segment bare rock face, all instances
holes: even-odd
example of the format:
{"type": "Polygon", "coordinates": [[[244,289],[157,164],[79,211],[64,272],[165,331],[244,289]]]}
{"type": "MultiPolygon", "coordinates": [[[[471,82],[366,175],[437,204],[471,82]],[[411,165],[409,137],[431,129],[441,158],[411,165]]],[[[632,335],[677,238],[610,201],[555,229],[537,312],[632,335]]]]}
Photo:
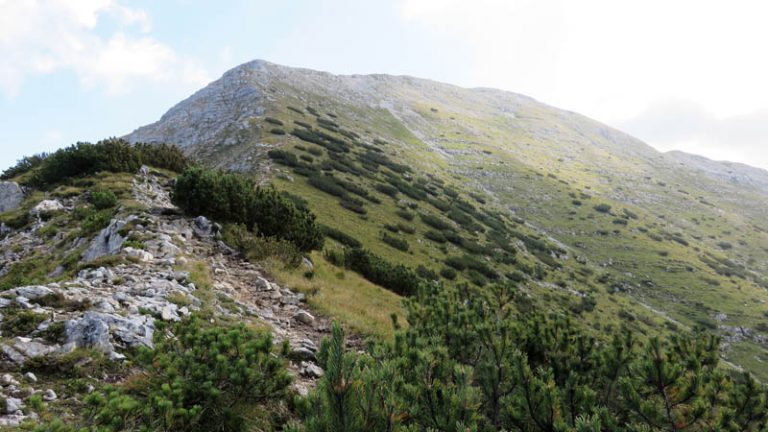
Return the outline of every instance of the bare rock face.
{"type": "Polygon", "coordinates": [[[21,204],[24,198],[23,192],[20,186],[17,183],[4,181],[0,183],[0,213],[17,209],[21,204]]]}
{"type": "Polygon", "coordinates": [[[122,246],[125,241],[124,237],[120,235],[120,230],[125,226],[127,222],[122,220],[113,219],[107,227],[103,229],[97,237],[93,241],[88,249],[83,253],[82,257],[85,262],[89,262],[103,256],[115,254],[119,252],[122,246]]]}
{"type": "Polygon", "coordinates": [[[256,77],[262,77],[268,67],[265,62],[255,62],[246,67],[236,68],[227,72],[224,76],[180,103],[167,112],[158,122],[138,129],[126,137],[130,142],[172,142],[189,151],[191,146],[202,143],[207,144],[215,143],[219,139],[224,139],[223,145],[235,144],[230,137],[226,136],[230,123],[246,124],[249,118],[263,114],[264,96],[256,77]]]}

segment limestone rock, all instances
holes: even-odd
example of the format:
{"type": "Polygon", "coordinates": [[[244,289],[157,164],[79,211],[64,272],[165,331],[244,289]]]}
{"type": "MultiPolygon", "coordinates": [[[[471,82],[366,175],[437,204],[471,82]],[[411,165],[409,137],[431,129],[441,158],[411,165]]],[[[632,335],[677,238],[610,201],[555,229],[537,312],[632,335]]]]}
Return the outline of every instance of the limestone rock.
{"type": "Polygon", "coordinates": [[[56,211],[60,211],[64,209],[63,205],[60,201],[56,200],[43,200],[32,208],[29,213],[36,216],[44,214],[52,213],[56,211]]]}
{"type": "Polygon", "coordinates": [[[303,310],[299,310],[293,317],[293,319],[299,322],[304,324],[309,325],[313,324],[315,319],[313,315],[312,315],[308,312],[303,310]]]}
{"type": "Polygon", "coordinates": [[[305,377],[315,379],[321,378],[324,374],[323,369],[319,367],[319,366],[312,362],[301,362],[300,374],[305,377]]]}
{"type": "Polygon", "coordinates": [[[8,291],[8,293],[19,297],[23,297],[30,300],[36,300],[38,299],[54,293],[54,291],[49,288],[45,286],[26,286],[24,287],[19,287],[8,291]]]}
{"type": "Polygon", "coordinates": [[[56,400],[58,397],[54,390],[50,389],[48,389],[44,392],[42,397],[44,401],[48,401],[48,402],[56,400]]]}
{"type": "Polygon", "coordinates": [[[24,408],[24,404],[21,399],[10,397],[5,399],[5,410],[6,414],[14,414],[20,411],[24,408]]]}
{"type": "Polygon", "coordinates": [[[16,337],[9,343],[0,346],[0,351],[9,359],[18,365],[23,365],[29,358],[40,357],[48,355],[58,351],[60,347],[43,344],[38,340],[22,337],[16,337]]]}
{"type": "Polygon", "coordinates": [[[107,353],[114,351],[114,347],[110,341],[109,325],[98,316],[88,312],[84,317],[78,320],[72,320],[67,322],[65,326],[66,342],[65,349],[84,348],[95,349],[107,353]]]}
{"type": "Polygon", "coordinates": [[[155,258],[152,254],[146,251],[141,249],[137,249],[130,247],[123,248],[123,252],[126,256],[135,258],[141,262],[150,262],[155,258]]]}
{"type": "Polygon", "coordinates": [[[194,217],[192,227],[196,235],[203,238],[213,236],[213,223],[208,219],[204,216],[199,216],[195,218],[194,217]]]}
{"type": "Polygon", "coordinates": [[[115,254],[120,251],[125,239],[119,232],[125,226],[127,222],[122,220],[113,219],[107,227],[103,229],[93,241],[88,249],[84,251],[82,257],[85,262],[89,262],[103,256],[115,254]]]}
{"type": "Polygon", "coordinates": [[[13,182],[2,181],[0,184],[0,213],[17,209],[21,204],[24,198],[24,194],[21,188],[17,183],[13,182]]]}

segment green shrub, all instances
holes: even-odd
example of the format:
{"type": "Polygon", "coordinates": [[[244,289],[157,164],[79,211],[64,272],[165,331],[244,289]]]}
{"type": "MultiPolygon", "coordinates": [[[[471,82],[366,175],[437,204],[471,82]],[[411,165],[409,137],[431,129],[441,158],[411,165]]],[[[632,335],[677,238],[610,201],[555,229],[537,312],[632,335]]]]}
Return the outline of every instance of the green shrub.
{"type": "Polygon", "coordinates": [[[458,275],[457,271],[450,267],[445,267],[440,271],[440,275],[444,278],[451,281],[456,279],[457,275],[458,275]]]}
{"type": "Polygon", "coordinates": [[[299,165],[298,159],[295,154],[282,150],[271,150],[267,152],[268,157],[277,163],[287,166],[291,167],[295,167],[299,165]]]}
{"type": "Polygon", "coordinates": [[[482,287],[487,285],[488,281],[486,277],[478,271],[472,269],[467,272],[467,277],[471,283],[477,286],[482,287]]]}
{"type": "Polygon", "coordinates": [[[271,134],[278,135],[285,135],[286,133],[284,129],[278,128],[272,128],[269,130],[271,134]]]}
{"type": "Polygon", "coordinates": [[[37,313],[32,311],[16,309],[4,309],[4,318],[0,326],[4,337],[26,336],[37,328],[42,322],[46,320],[46,315],[37,313]]]}
{"type": "Polygon", "coordinates": [[[365,278],[374,283],[396,293],[405,296],[413,295],[417,290],[420,283],[420,278],[411,270],[400,264],[393,264],[374,254],[364,249],[358,248],[348,248],[339,256],[338,252],[333,256],[327,256],[331,262],[337,265],[343,266],[360,274],[365,278]]]}
{"type": "Polygon", "coordinates": [[[343,140],[335,137],[319,130],[301,129],[294,128],[291,134],[302,140],[319,145],[332,152],[345,153],[350,152],[351,146],[343,140]]]}
{"type": "Polygon", "coordinates": [[[403,239],[398,237],[392,236],[385,232],[383,232],[381,238],[383,242],[401,251],[406,252],[409,250],[409,245],[407,241],[403,239]]]}
{"type": "Polygon", "coordinates": [[[265,120],[266,122],[279,126],[283,126],[284,124],[281,120],[274,118],[270,117],[266,117],[265,120]]]}
{"type": "Polygon", "coordinates": [[[338,202],[342,207],[351,211],[358,214],[363,215],[367,214],[367,210],[364,207],[362,202],[356,199],[347,196],[338,202]]]}
{"type": "Polygon", "coordinates": [[[416,233],[416,229],[414,226],[405,224],[403,223],[397,223],[397,228],[401,231],[408,234],[414,234],[416,233]]]}
{"type": "Polygon", "coordinates": [[[597,212],[604,213],[609,213],[612,207],[610,205],[603,203],[600,204],[596,205],[595,204],[594,208],[597,212]]]}
{"type": "Polygon", "coordinates": [[[415,217],[415,214],[408,211],[406,210],[400,209],[396,211],[396,214],[403,219],[407,221],[413,221],[415,217]]]}
{"type": "Polygon", "coordinates": [[[80,224],[80,234],[82,237],[86,237],[107,227],[111,221],[115,213],[115,209],[107,209],[97,211],[89,209],[84,213],[82,215],[83,217],[80,224]]]}
{"type": "Polygon", "coordinates": [[[256,231],[259,235],[287,240],[295,244],[301,252],[322,248],[323,236],[313,214],[309,210],[297,208],[292,201],[273,189],[257,187],[252,179],[237,173],[225,173],[218,171],[199,168],[190,168],[179,176],[172,192],[172,201],[190,215],[203,215],[219,222],[242,224],[256,231]]]}
{"type": "Polygon", "coordinates": [[[321,225],[321,229],[324,235],[331,238],[335,240],[343,245],[348,246],[353,248],[357,248],[362,246],[361,242],[350,235],[342,231],[325,225],[321,225]]]}
{"type": "Polygon", "coordinates": [[[49,186],[68,178],[91,175],[101,171],[134,173],[143,165],[147,165],[179,172],[189,166],[190,162],[180,149],[174,146],[161,144],[153,145],[140,143],[133,145],[122,139],[110,138],[94,144],[86,143],[79,143],[59,150],[45,157],[36,170],[33,181],[38,186],[49,186]]]}
{"type": "Polygon", "coordinates": [[[447,241],[445,236],[442,232],[434,230],[429,230],[424,233],[424,237],[428,239],[436,242],[441,244],[446,242],[447,241]]]}
{"type": "Polygon", "coordinates": [[[453,226],[448,222],[439,217],[433,215],[421,213],[420,217],[423,222],[433,228],[440,231],[453,229],[453,226]]]}
{"type": "Polygon", "coordinates": [[[398,192],[398,189],[390,185],[382,183],[377,183],[374,187],[375,189],[381,193],[391,197],[396,197],[398,192]]]}
{"type": "Polygon", "coordinates": [[[118,199],[116,195],[112,191],[108,190],[101,191],[91,191],[89,199],[92,205],[98,210],[102,210],[112,208],[117,205],[118,199]]]}
{"type": "Polygon", "coordinates": [[[323,150],[312,146],[307,149],[308,150],[306,151],[315,156],[322,156],[323,154],[323,150]]]}
{"type": "Polygon", "coordinates": [[[418,276],[424,279],[429,281],[433,281],[438,280],[438,274],[433,270],[426,267],[420,264],[415,271],[418,276]]]}
{"type": "Polygon", "coordinates": [[[273,429],[266,407],[282,403],[286,398],[291,380],[283,361],[272,354],[272,340],[270,335],[256,333],[242,325],[231,327],[207,327],[198,320],[193,318],[184,320],[168,331],[161,329],[156,333],[154,350],[143,349],[138,359],[148,372],[138,381],[129,386],[107,388],[102,392],[96,392],[85,398],[93,425],[99,431],[155,430],[176,431],[249,431],[254,421],[265,422],[269,430],[273,429]],[[251,414],[260,413],[260,418],[253,418],[251,414]]]}
{"type": "Polygon", "coordinates": [[[294,244],[285,240],[279,239],[272,237],[264,237],[256,235],[251,232],[242,224],[225,224],[222,234],[222,238],[225,243],[239,252],[248,259],[255,262],[263,261],[269,258],[276,258],[291,267],[297,267],[301,262],[302,256],[294,244]]]}
{"type": "Polygon", "coordinates": [[[318,189],[331,195],[339,197],[343,197],[347,195],[346,189],[339,184],[333,176],[323,175],[325,176],[315,176],[309,177],[308,182],[310,185],[318,189]]]}
{"type": "Polygon", "coordinates": [[[8,180],[26,173],[41,165],[44,160],[48,155],[44,153],[31,156],[26,156],[19,160],[17,162],[14,166],[8,168],[0,174],[0,180],[8,180]]]}

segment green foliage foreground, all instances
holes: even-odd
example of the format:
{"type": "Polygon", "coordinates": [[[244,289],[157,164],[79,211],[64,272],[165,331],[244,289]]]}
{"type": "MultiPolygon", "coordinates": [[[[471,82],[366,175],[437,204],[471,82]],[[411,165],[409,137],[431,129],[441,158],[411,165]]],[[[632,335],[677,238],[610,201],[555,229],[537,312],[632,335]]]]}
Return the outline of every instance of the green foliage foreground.
{"type": "Polygon", "coordinates": [[[58,422],[38,427],[35,432],[52,431],[70,432],[79,431],[115,432],[120,431],[158,431],[233,432],[250,430],[254,423],[270,429],[279,421],[274,413],[281,411],[291,379],[286,370],[284,361],[272,353],[273,343],[269,334],[259,334],[242,326],[232,327],[207,327],[194,317],[167,329],[160,328],[155,338],[155,350],[144,349],[138,356],[138,363],[145,368],[145,372],[134,377],[119,387],[108,387],[85,398],[86,410],[82,425],[71,427],[58,422]]]}
{"type": "Polygon", "coordinates": [[[423,285],[416,296],[408,300],[408,328],[399,328],[394,342],[374,344],[366,354],[346,351],[343,331],[336,323],[317,356],[326,373],[310,396],[288,403],[290,378],[268,335],[260,335],[242,327],[206,327],[193,318],[158,333],[155,350],[144,350],[138,357],[146,372],[124,384],[87,397],[82,429],[73,429],[60,423],[40,427],[38,431],[214,431],[283,430],[293,432],[539,431],[558,432],[766,431],[768,426],[765,388],[746,374],[729,374],[718,366],[718,341],[709,335],[676,336],[666,341],[653,339],[641,344],[625,331],[604,340],[597,339],[566,318],[536,312],[527,297],[510,285],[500,284],[482,289],[423,285]]]}
{"type": "Polygon", "coordinates": [[[654,339],[639,345],[630,333],[617,333],[607,340],[597,340],[565,317],[546,316],[531,309],[526,297],[509,285],[495,285],[487,289],[439,287],[430,284],[408,303],[408,329],[400,330],[393,345],[380,346],[364,355],[343,352],[343,335],[339,327],[334,328],[333,337],[321,349],[321,363],[327,372],[316,392],[298,404],[304,422],[293,426],[293,431],[320,432],[393,431],[543,431],[554,432],[633,431],[762,431],[766,430],[766,390],[747,375],[731,376],[718,366],[718,342],[713,336],[676,336],[667,341],[654,339]]]}

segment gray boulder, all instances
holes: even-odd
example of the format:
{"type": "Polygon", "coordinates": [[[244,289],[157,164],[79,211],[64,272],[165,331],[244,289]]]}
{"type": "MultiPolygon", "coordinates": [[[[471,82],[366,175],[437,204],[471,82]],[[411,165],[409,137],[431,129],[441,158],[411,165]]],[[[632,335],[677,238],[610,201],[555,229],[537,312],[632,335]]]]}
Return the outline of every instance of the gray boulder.
{"type": "Polygon", "coordinates": [[[199,237],[203,238],[212,236],[214,234],[213,229],[213,223],[209,219],[204,216],[199,216],[195,218],[194,217],[192,226],[194,233],[199,237]]]}
{"type": "Polygon", "coordinates": [[[46,345],[37,340],[23,337],[15,337],[10,343],[0,346],[0,351],[9,359],[13,362],[19,365],[23,365],[29,358],[40,357],[56,352],[59,348],[59,346],[52,346],[46,345]]]}
{"type": "Polygon", "coordinates": [[[93,241],[87,250],[83,252],[82,257],[85,262],[89,262],[101,257],[118,253],[126,239],[118,233],[125,226],[127,222],[121,220],[113,219],[107,227],[103,229],[93,241]]]}
{"type": "Polygon", "coordinates": [[[312,362],[301,362],[300,373],[302,376],[313,379],[317,379],[323,377],[324,373],[323,369],[319,367],[319,366],[312,362]]]}
{"type": "Polygon", "coordinates": [[[16,296],[23,297],[30,300],[35,300],[46,296],[55,292],[49,288],[45,286],[26,286],[24,287],[19,287],[8,291],[8,293],[16,296]]]}
{"type": "Polygon", "coordinates": [[[140,345],[152,347],[152,337],[154,333],[154,319],[144,316],[134,316],[126,318],[116,314],[98,312],[92,310],[85,313],[81,319],[69,321],[65,328],[67,338],[66,349],[82,348],[92,348],[101,350],[107,353],[113,352],[114,348],[110,340],[110,333],[115,336],[115,341],[131,347],[136,347],[140,345]]]}
{"type": "Polygon", "coordinates": [[[21,204],[24,198],[23,192],[21,188],[17,183],[13,182],[2,181],[0,184],[0,213],[17,209],[21,204]]]}
{"type": "Polygon", "coordinates": [[[95,349],[107,353],[114,351],[114,347],[110,341],[109,325],[96,314],[88,312],[81,318],[77,320],[71,320],[66,323],[65,328],[66,339],[65,350],[72,350],[76,348],[84,348],[95,349]]]}
{"type": "Polygon", "coordinates": [[[10,397],[5,399],[5,414],[14,414],[19,411],[20,411],[24,408],[24,404],[21,399],[10,397]]]}
{"type": "Polygon", "coordinates": [[[58,397],[54,390],[50,389],[47,389],[44,393],[42,397],[44,401],[48,401],[49,402],[58,399],[58,397]]]}
{"type": "Polygon", "coordinates": [[[293,319],[301,323],[308,325],[310,325],[314,323],[315,319],[310,313],[303,310],[299,310],[293,317],[293,319]]]}

